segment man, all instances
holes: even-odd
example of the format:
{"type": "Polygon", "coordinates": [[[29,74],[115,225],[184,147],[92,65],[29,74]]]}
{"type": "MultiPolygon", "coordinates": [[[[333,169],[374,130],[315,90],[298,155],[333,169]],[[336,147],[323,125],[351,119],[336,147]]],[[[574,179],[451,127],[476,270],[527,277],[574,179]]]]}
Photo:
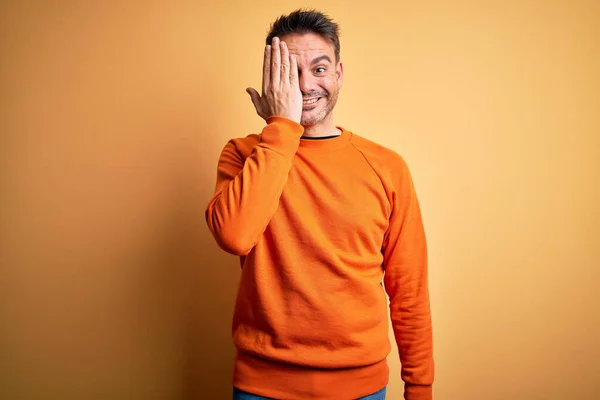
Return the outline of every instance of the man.
{"type": "Polygon", "coordinates": [[[242,269],[233,321],[233,339],[237,350],[234,367],[234,399],[384,399],[389,376],[386,357],[389,353],[387,302],[382,282],[390,299],[390,315],[402,365],[401,377],[405,382],[405,400],[431,399],[433,378],[432,333],[427,278],[427,255],[425,235],[418,201],[407,165],[397,153],[357,135],[334,123],[333,111],[343,79],[337,24],[320,12],[298,10],[275,21],[267,38],[264,56],[262,94],[251,88],[247,89],[258,114],[266,123],[261,133],[231,140],[225,145],[218,163],[216,190],[206,209],[207,223],[221,249],[240,257],[242,269]]]}

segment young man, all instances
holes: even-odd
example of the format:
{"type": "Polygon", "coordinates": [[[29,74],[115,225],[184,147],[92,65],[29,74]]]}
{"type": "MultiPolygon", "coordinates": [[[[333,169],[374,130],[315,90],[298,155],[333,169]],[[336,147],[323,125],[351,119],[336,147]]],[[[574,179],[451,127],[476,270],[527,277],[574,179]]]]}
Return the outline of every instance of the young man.
{"type": "Polygon", "coordinates": [[[230,140],[224,147],[218,163],[216,190],[206,209],[207,223],[221,249],[240,257],[242,271],[233,320],[233,339],[237,350],[234,368],[234,399],[384,399],[389,376],[386,358],[389,353],[387,302],[382,281],[389,296],[391,321],[399,349],[406,400],[431,400],[434,370],[431,321],[428,290],[426,240],[418,201],[407,165],[397,153],[357,135],[334,123],[333,114],[343,76],[337,25],[321,12],[298,10],[275,21],[267,38],[264,56],[262,94],[251,88],[247,89],[258,114],[266,123],[261,133],[230,140]]]}

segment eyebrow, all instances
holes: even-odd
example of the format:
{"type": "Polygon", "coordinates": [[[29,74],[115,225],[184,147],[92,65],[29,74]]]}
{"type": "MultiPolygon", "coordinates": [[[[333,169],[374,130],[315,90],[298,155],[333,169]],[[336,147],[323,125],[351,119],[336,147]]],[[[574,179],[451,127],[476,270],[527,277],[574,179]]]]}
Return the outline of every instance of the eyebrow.
{"type": "Polygon", "coordinates": [[[312,60],[311,64],[314,64],[319,62],[323,60],[325,60],[331,63],[331,59],[326,55],[322,55],[312,60]]]}

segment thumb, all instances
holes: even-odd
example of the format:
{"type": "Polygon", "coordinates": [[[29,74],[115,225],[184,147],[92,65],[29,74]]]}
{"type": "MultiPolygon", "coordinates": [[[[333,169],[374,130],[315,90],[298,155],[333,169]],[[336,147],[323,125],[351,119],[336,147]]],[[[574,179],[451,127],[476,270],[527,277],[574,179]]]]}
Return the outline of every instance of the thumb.
{"type": "Polygon", "coordinates": [[[246,89],[246,92],[249,94],[252,101],[257,111],[259,111],[260,101],[260,96],[256,90],[250,87],[246,89]]]}

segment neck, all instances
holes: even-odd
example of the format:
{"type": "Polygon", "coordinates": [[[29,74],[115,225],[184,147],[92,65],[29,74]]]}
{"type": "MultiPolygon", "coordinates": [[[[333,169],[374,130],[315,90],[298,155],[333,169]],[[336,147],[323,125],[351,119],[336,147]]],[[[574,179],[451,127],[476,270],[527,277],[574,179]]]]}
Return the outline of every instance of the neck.
{"type": "Polygon", "coordinates": [[[339,135],[340,133],[334,122],[331,114],[322,121],[314,125],[304,126],[304,130],[303,137],[308,137],[315,138],[319,137],[328,136],[339,135]]]}

